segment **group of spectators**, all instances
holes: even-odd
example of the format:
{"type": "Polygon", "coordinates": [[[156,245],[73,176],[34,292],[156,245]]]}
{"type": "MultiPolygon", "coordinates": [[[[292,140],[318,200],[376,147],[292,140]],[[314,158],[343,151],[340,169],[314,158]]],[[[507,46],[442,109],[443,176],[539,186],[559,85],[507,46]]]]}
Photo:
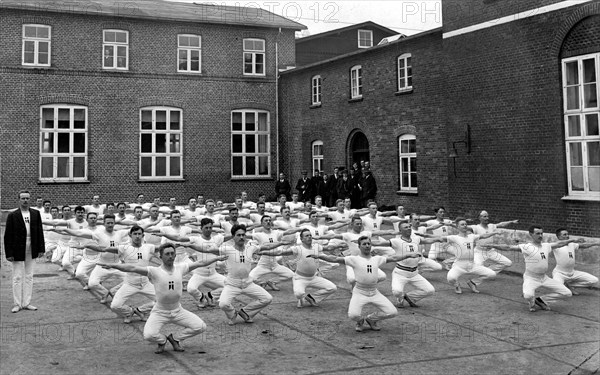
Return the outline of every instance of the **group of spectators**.
{"type": "MultiPolygon", "coordinates": [[[[329,175],[323,171],[315,170],[312,177],[308,177],[308,172],[305,170],[301,172],[302,176],[297,182],[294,191],[298,193],[300,202],[310,201],[314,203],[314,198],[320,195],[323,199],[323,203],[329,207],[334,207],[337,199],[351,198],[351,208],[356,209],[367,207],[367,202],[375,200],[377,193],[377,183],[371,171],[369,161],[361,161],[361,163],[354,163],[352,168],[348,169],[341,167],[334,168],[333,174],[329,175]]],[[[275,185],[275,192],[277,197],[285,195],[288,200],[291,200],[292,185],[284,173],[280,173],[279,178],[275,185]]]]}

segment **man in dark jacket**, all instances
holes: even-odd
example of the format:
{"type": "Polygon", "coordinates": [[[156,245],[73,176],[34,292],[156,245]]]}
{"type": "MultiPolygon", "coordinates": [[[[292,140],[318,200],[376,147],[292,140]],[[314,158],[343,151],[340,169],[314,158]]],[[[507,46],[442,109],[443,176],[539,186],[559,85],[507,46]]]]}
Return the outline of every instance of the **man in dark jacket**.
{"type": "Polygon", "coordinates": [[[30,194],[28,191],[19,191],[19,208],[11,212],[7,218],[4,239],[6,260],[12,263],[12,277],[14,305],[11,311],[15,313],[23,309],[28,310],[37,310],[36,306],[30,305],[33,287],[33,266],[36,258],[44,256],[45,250],[45,244],[41,217],[39,211],[29,208],[30,194]]]}
{"type": "Polygon", "coordinates": [[[314,198],[318,195],[322,197],[326,196],[326,180],[325,182],[323,175],[322,177],[319,171],[320,170],[315,170],[314,175],[311,179],[312,186],[311,189],[311,195],[310,199],[314,204],[314,198]]]}
{"type": "Polygon", "coordinates": [[[299,194],[299,201],[304,202],[311,199],[311,195],[312,183],[311,179],[307,175],[307,171],[303,169],[302,173],[302,177],[298,181],[296,185],[296,189],[299,194]]]}
{"type": "Polygon", "coordinates": [[[338,167],[336,167],[333,174],[329,177],[327,185],[327,189],[329,194],[329,200],[327,201],[323,200],[323,204],[329,207],[335,207],[335,202],[338,198],[337,188],[338,182],[341,178],[338,167]]]}
{"type": "Polygon", "coordinates": [[[280,173],[279,179],[277,181],[275,185],[276,198],[283,194],[284,195],[285,195],[287,200],[291,200],[291,186],[290,182],[286,178],[285,174],[284,173],[280,173]]]}
{"type": "Polygon", "coordinates": [[[361,197],[363,206],[366,207],[368,202],[372,200],[373,201],[375,200],[377,192],[377,186],[376,181],[373,176],[371,170],[364,171],[364,176],[361,182],[361,189],[362,187],[361,197]]]}

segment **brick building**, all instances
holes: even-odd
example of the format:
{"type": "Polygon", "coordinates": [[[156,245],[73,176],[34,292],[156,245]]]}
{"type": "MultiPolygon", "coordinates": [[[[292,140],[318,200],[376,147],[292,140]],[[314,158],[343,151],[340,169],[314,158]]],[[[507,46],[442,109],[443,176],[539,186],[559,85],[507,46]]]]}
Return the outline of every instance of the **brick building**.
{"type": "Polygon", "coordinates": [[[17,190],[25,188],[58,204],[89,202],[93,194],[100,194],[102,201],[133,201],[139,191],[148,196],[175,197],[180,202],[197,193],[215,192],[218,198],[230,200],[242,190],[271,192],[279,161],[277,155],[277,67],[295,65],[294,34],[304,26],[274,14],[254,8],[216,6],[148,0],[138,3],[99,0],[62,2],[6,1],[0,2],[0,37],[1,127],[0,146],[2,150],[1,176],[2,208],[13,208],[17,190]]]}
{"type": "Polygon", "coordinates": [[[281,139],[283,164],[292,172],[310,168],[316,159],[327,172],[337,165],[349,165],[358,158],[369,158],[380,187],[378,202],[384,204],[402,203],[412,211],[427,213],[437,205],[445,205],[451,216],[466,215],[474,218],[481,209],[489,210],[495,221],[520,218],[524,230],[529,223],[540,223],[548,232],[564,225],[574,234],[600,237],[600,136],[598,132],[600,51],[600,4],[596,1],[563,1],[541,0],[497,2],[465,2],[458,0],[443,0],[443,28],[441,28],[281,73],[281,139]]]}

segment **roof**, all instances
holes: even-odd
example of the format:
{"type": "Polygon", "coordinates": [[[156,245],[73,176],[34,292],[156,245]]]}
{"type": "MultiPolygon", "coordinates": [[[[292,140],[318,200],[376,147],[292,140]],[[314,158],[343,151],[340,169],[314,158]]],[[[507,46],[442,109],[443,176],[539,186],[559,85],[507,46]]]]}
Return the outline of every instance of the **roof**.
{"type": "Polygon", "coordinates": [[[325,32],[308,36],[307,37],[299,38],[295,40],[296,44],[316,39],[325,37],[347,31],[349,30],[365,28],[366,27],[376,28],[381,30],[392,35],[398,34],[398,32],[378,24],[371,21],[367,21],[365,22],[351,25],[343,28],[332,30],[325,32]]]}
{"type": "Polygon", "coordinates": [[[190,3],[173,2],[161,0],[145,0],[137,2],[130,2],[111,0],[71,0],[64,2],[56,2],[44,0],[0,0],[0,8],[31,10],[46,12],[86,14],[93,14],[116,17],[191,22],[264,27],[298,30],[306,29],[306,26],[265,10],[254,7],[250,7],[215,5],[211,3],[203,4],[198,2],[190,3]]]}

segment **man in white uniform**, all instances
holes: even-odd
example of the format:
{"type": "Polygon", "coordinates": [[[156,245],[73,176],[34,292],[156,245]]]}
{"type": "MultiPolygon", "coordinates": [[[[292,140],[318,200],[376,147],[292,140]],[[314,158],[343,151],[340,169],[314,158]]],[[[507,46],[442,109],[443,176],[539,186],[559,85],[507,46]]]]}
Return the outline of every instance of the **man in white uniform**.
{"type": "MultiPolygon", "coordinates": [[[[553,253],[556,260],[556,266],[552,273],[552,278],[564,284],[570,289],[573,295],[579,295],[579,293],[575,291],[574,287],[588,287],[598,283],[598,278],[588,273],[580,271],[574,270],[575,262],[575,250],[587,248],[594,246],[599,246],[600,244],[588,243],[570,243],[566,246],[553,249],[553,253]]],[[[569,235],[568,230],[564,228],[560,228],[556,232],[557,239],[561,241],[569,240],[569,235]]]]}
{"type": "MultiPolygon", "coordinates": [[[[206,331],[206,325],[200,317],[184,309],[180,302],[183,290],[183,275],[199,267],[207,266],[209,262],[203,262],[174,264],[176,253],[174,246],[168,242],[159,247],[159,253],[163,264],[159,267],[142,267],[131,264],[101,264],[102,266],[115,269],[124,272],[133,272],[147,277],[154,286],[156,295],[156,303],[144,327],[144,339],[159,344],[155,353],[159,354],[163,352],[167,341],[172,345],[175,351],[184,351],[180,343],[184,340],[206,331]],[[176,335],[170,334],[166,336],[160,333],[162,326],[169,323],[186,327],[183,331],[176,335]]],[[[214,258],[210,263],[220,260],[225,260],[226,256],[214,258]]]]}
{"type": "MultiPolygon", "coordinates": [[[[427,228],[434,236],[446,236],[450,235],[449,228],[453,222],[448,219],[444,219],[445,209],[444,207],[439,207],[435,209],[436,219],[429,220],[426,222],[427,228]]],[[[440,254],[444,254],[446,258],[442,262],[443,266],[449,271],[452,265],[455,260],[455,256],[452,252],[448,245],[441,243],[436,243],[431,246],[428,255],[428,259],[437,260],[440,254]]]]}
{"type": "Polygon", "coordinates": [[[548,277],[546,274],[548,267],[548,258],[553,249],[564,247],[573,242],[583,242],[578,240],[570,239],[553,243],[542,243],[543,235],[543,229],[537,225],[531,225],[529,231],[532,241],[525,244],[514,245],[502,244],[493,244],[482,245],[482,247],[487,248],[493,247],[501,250],[520,251],[523,253],[525,264],[525,271],[523,275],[523,296],[528,302],[530,312],[536,312],[536,306],[544,310],[550,310],[548,304],[560,299],[566,298],[572,296],[571,291],[561,282],[548,277]],[[549,293],[536,298],[535,295],[536,290],[543,286],[549,293]]]}
{"type": "MultiPolygon", "coordinates": [[[[476,244],[474,260],[475,264],[483,265],[486,261],[492,264],[488,267],[498,274],[504,269],[511,266],[512,262],[506,257],[492,248],[486,250],[482,249],[480,245],[493,243],[493,238],[479,240],[476,244]]],[[[497,223],[498,224],[489,223],[489,214],[485,211],[481,211],[479,218],[480,224],[470,226],[474,234],[479,235],[496,231],[497,228],[505,227],[509,225],[518,223],[518,220],[514,220],[497,223]]],[[[473,281],[477,284],[476,280],[473,281]]]]}

